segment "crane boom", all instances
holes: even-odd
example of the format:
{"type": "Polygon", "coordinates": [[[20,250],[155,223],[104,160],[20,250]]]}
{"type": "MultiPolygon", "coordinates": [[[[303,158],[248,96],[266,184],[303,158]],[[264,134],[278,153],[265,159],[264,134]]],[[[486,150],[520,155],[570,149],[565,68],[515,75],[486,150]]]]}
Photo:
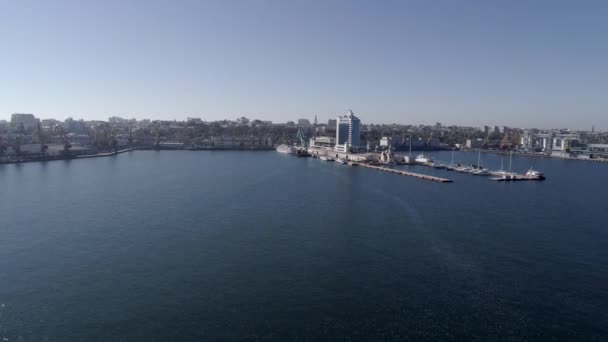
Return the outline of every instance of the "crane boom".
{"type": "Polygon", "coordinates": [[[305,135],[301,127],[299,127],[297,133],[297,137],[300,141],[300,144],[303,150],[308,148],[308,143],[306,139],[305,135]]]}

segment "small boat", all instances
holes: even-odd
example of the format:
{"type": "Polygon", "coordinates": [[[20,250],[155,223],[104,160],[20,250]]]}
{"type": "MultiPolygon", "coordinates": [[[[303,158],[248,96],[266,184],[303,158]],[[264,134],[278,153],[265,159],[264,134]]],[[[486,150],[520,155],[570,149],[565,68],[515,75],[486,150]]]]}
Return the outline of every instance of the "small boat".
{"type": "Polygon", "coordinates": [[[465,173],[469,173],[473,171],[473,168],[464,166],[459,166],[454,169],[455,171],[465,173]]]}
{"type": "Polygon", "coordinates": [[[545,179],[544,173],[534,170],[531,167],[525,174],[524,176],[530,179],[543,180],[545,179]]]}
{"type": "Polygon", "coordinates": [[[517,175],[512,173],[506,173],[501,176],[494,178],[489,178],[496,181],[514,181],[521,180],[520,176],[517,175]]]}
{"type": "Polygon", "coordinates": [[[451,160],[450,164],[446,164],[446,169],[451,171],[455,170],[457,166],[454,162],[454,148],[452,148],[451,155],[451,160]]]}
{"type": "Polygon", "coordinates": [[[320,160],[327,161],[334,161],[334,159],[330,157],[324,155],[324,156],[319,157],[320,160]]]}
{"type": "Polygon", "coordinates": [[[427,164],[432,163],[432,159],[430,157],[423,155],[425,154],[420,154],[415,158],[415,162],[421,164],[427,164]]]}
{"type": "Polygon", "coordinates": [[[499,171],[491,171],[490,174],[494,176],[502,177],[502,176],[510,174],[510,172],[502,170],[497,170],[499,171]]]}
{"type": "Polygon", "coordinates": [[[477,165],[473,166],[472,167],[470,173],[472,173],[474,175],[487,176],[491,174],[489,170],[481,166],[481,150],[478,150],[478,160],[477,165]]]}
{"type": "Polygon", "coordinates": [[[476,168],[478,169],[474,169],[471,173],[474,175],[487,176],[491,175],[490,171],[488,169],[482,168],[476,168]]]}
{"type": "Polygon", "coordinates": [[[337,163],[343,164],[347,164],[347,161],[345,159],[341,159],[339,158],[335,160],[337,163]]]}
{"type": "Polygon", "coordinates": [[[513,173],[506,173],[499,177],[491,178],[492,180],[501,181],[541,181],[546,179],[543,173],[532,169],[529,169],[526,173],[522,175],[513,173]]]}
{"type": "Polygon", "coordinates": [[[497,171],[492,171],[491,174],[500,178],[501,178],[504,176],[511,176],[515,175],[512,171],[512,155],[510,152],[509,165],[509,171],[504,170],[504,158],[501,158],[501,169],[497,171]]]}

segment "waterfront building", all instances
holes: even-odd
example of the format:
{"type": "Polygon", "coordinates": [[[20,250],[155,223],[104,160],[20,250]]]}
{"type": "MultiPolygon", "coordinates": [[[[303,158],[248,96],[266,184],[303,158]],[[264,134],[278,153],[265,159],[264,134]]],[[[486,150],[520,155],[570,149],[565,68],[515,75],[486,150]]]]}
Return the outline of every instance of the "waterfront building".
{"type": "Polygon", "coordinates": [[[533,147],[533,137],[532,133],[528,130],[524,130],[522,135],[520,137],[520,145],[523,149],[528,150],[532,149],[533,147]]]}
{"type": "Polygon", "coordinates": [[[390,147],[388,146],[392,145],[392,138],[390,137],[382,137],[380,140],[380,147],[390,147]]]}
{"type": "Polygon", "coordinates": [[[490,127],[486,125],[486,126],[483,127],[484,136],[485,134],[486,136],[490,134],[490,127]]]}
{"type": "Polygon", "coordinates": [[[129,126],[129,120],[121,117],[115,116],[111,116],[113,117],[109,117],[108,122],[112,127],[125,128],[129,126]]]}
{"type": "Polygon", "coordinates": [[[553,139],[553,145],[552,150],[557,151],[565,151],[572,147],[577,147],[579,140],[579,135],[570,133],[572,134],[557,134],[553,139]]]}
{"type": "Polygon", "coordinates": [[[361,124],[360,119],[355,116],[351,109],[347,114],[336,119],[336,141],[335,150],[341,152],[348,152],[357,151],[360,147],[360,128],[361,124]]]}
{"type": "Polygon", "coordinates": [[[203,122],[201,118],[195,117],[188,117],[187,119],[187,123],[190,124],[202,124],[203,122]]]}
{"type": "Polygon", "coordinates": [[[22,125],[24,130],[29,131],[34,130],[37,126],[39,121],[35,117],[33,114],[26,114],[16,113],[11,115],[11,127],[14,129],[19,129],[22,125]]]}
{"type": "Polygon", "coordinates": [[[236,123],[239,125],[248,125],[250,121],[249,119],[243,116],[241,117],[236,119],[236,123]]]}
{"type": "Polygon", "coordinates": [[[590,158],[607,158],[608,160],[608,144],[589,144],[587,147],[588,155],[589,153],[590,158]]]}
{"type": "Polygon", "coordinates": [[[579,142],[580,140],[578,135],[573,133],[564,133],[562,134],[557,134],[553,137],[552,141],[551,154],[557,157],[564,157],[568,156],[573,148],[577,148],[580,144],[579,142]]]}
{"type": "Polygon", "coordinates": [[[483,144],[483,140],[481,139],[467,139],[465,144],[466,148],[471,149],[477,149],[482,148],[483,144]]]}
{"type": "Polygon", "coordinates": [[[543,152],[550,152],[551,150],[552,145],[551,141],[553,137],[553,133],[549,132],[547,133],[539,133],[533,136],[532,139],[532,143],[533,147],[535,150],[539,150],[543,152]]]}
{"type": "Polygon", "coordinates": [[[302,119],[298,119],[298,126],[305,127],[307,127],[311,125],[309,120],[308,119],[300,118],[302,119]]]}
{"type": "Polygon", "coordinates": [[[271,137],[241,137],[223,136],[218,137],[212,137],[210,141],[204,142],[197,147],[206,148],[211,147],[219,149],[272,149],[273,145],[271,137]]]}

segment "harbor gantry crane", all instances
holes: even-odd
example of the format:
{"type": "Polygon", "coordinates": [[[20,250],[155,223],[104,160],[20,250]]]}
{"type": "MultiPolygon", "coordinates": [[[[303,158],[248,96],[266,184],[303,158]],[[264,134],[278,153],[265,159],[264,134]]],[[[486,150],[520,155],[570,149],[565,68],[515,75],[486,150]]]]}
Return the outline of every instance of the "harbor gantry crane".
{"type": "Polygon", "coordinates": [[[2,159],[5,155],[7,147],[7,146],[4,141],[4,140],[1,135],[0,138],[0,159],[2,159]]]}
{"type": "Polygon", "coordinates": [[[117,130],[115,129],[111,129],[110,134],[111,139],[110,141],[113,152],[116,153],[118,152],[118,145],[117,134],[117,130]]]}
{"type": "Polygon", "coordinates": [[[23,141],[23,136],[24,135],[20,134],[15,138],[15,140],[12,146],[13,149],[18,160],[21,157],[22,153],[21,148],[23,141]]]}
{"type": "Polygon", "coordinates": [[[132,124],[133,123],[129,122],[128,129],[128,142],[129,146],[131,146],[133,142],[133,135],[132,124]]]}
{"type": "Polygon", "coordinates": [[[115,149],[116,145],[115,140],[116,142],[115,135],[111,127],[108,123],[103,123],[94,127],[93,131],[94,143],[96,147],[102,149],[106,149],[110,148],[115,149]]]}
{"type": "Polygon", "coordinates": [[[42,130],[40,122],[38,122],[36,128],[35,136],[38,144],[40,144],[40,154],[45,155],[48,149],[48,145],[46,143],[46,139],[42,130]]]}
{"type": "Polygon", "coordinates": [[[306,137],[301,127],[299,127],[297,133],[297,139],[301,140],[300,141],[301,148],[304,150],[307,150],[308,146],[308,141],[307,143],[306,137]]]}
{"type": "Polygon", "coordinates": [[[297,137],[300,141],[300,146],[301,147],[296,150],[296,156],[301,157],[306,157],[310,156],[309,152],[308,151],[308,142],[304,133],[301,127],[299,127],[297,133],[297,137]]]}
{"type": "Polygon", "coordinates": [[[161,125],[157,124],[155,125],[154,125],[155,143],[154,145],[156,149],[160,149],[160,143],[161,139],[160,132],[160,126],[161,125]]]}
{"type": "Polygon", "coordinates": [[[17,158],[18,159],[21,157],[22,153],[21,147],[23,143],[23,136],[25,132],[24,126],[23,123],[20,123],[18,129],[18,134],[12,146],[14,151],[17,158]]]}
{"type": "Polygon", "coordinates": [[[72,146],[69,140],[67,133],[61,125],[57,125],[56,127],[55,125],[54,133],[60,137],[64,146],[63,151],[64,155],[69,153],[72,146]]]}

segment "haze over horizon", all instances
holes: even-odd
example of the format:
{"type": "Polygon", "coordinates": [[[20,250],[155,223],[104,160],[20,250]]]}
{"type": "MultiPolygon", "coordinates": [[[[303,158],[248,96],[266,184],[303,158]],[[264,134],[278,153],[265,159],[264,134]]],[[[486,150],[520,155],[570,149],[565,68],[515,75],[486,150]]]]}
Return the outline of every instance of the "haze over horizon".
{"type": "Polygon", "coordinates": [[[315,114],[323,122],[352,108],[365,123],[450,124],[471,126],[492,125],[547,128],[608,129],[608,3],[600,1],[545,1],[513,3],[478,1],[455,2],[393,1],[322,1],[306,2],[252,1],[120,1],[86,2],[61,0],[53,2],[33,1],[6,2],[0,5],[0,69],[0,119],[9,119],[12,113],[32,113],[39,117],[63,119],[68,117],[105,120],[110,116],[178,120],[191,116],[209,120],[233,119],[238,116],[283,122],[303,117],[313,120],[315,114]]]}

